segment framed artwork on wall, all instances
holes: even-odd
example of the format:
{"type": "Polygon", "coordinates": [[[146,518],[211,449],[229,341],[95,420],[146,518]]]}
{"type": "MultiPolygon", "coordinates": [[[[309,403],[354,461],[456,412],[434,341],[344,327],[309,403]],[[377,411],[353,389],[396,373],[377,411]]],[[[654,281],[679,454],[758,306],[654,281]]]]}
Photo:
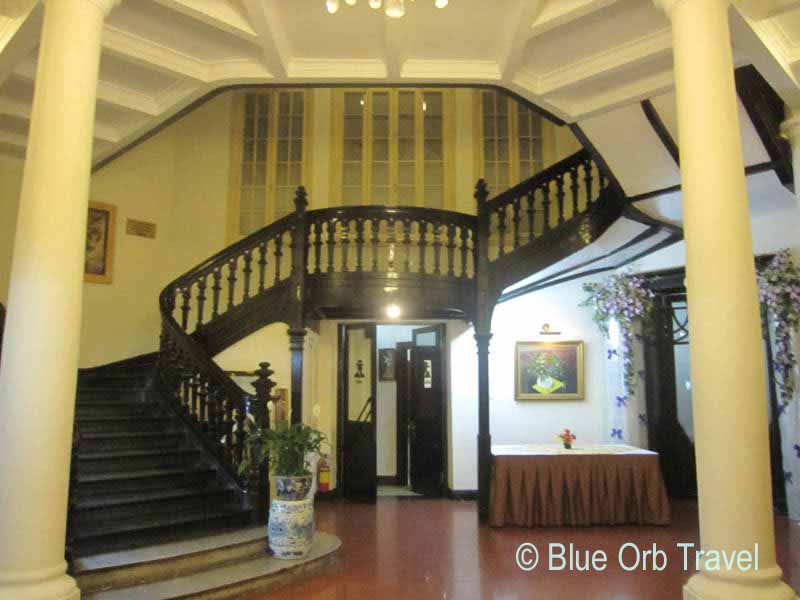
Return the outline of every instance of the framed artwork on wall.
{"type": "Polygon", "coordinates": [[[379,381],[395,381],[395,349],[390,348],[388,349],[379,349],[379,381]]]}
{"type": "Polygon", "coordinates": [[[96,202],[90,202],[87,224],[86,245],[84,277],[84,282],[111,284],[113,275],[114,244],[115,236],[116,209],[113,205],[96,202]]]}
{"type": "Polygon", "coordinates": [[[545,341],[543,342],[517,342],[515,354],[515,400],[582,400],[584,396],[584,341],[545,341]]]}

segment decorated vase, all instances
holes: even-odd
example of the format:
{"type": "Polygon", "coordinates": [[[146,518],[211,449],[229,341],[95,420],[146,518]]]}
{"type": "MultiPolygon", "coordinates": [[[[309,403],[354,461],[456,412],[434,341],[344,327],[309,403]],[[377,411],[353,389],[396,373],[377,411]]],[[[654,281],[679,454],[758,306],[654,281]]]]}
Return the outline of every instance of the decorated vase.
{"type": "Polygon", "coordinates": [[[314,520],[313,497],[300,500],[285,500],[276,498],[271,501],[269,514],[268,529],[268,543],[275,557],[281,559],[300,559],[307,555],[313,543],[315,530],[314,520]]]}
{"type": "Polygon", "coordinates": [[[272,479],[275,492],[275,497],[280,500],[304,500],[308,497],[312,488],[313,476],[284,476],[274,475],[272,479]]]}

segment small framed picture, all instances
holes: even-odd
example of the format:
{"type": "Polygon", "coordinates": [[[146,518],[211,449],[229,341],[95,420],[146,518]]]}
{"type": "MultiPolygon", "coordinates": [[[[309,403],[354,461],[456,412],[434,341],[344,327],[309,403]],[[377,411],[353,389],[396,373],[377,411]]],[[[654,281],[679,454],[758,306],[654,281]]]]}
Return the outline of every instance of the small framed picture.
{"type": "Polygon", "coordinates": [[[582,341],[567,341],[551,342],[517,342],[515,356],[515,391],[517,400],[582,400],[584,396],[584,345],[582,341]]]}
{"type": "Polygon", "coordinates": [[[108,284],[112,283],[113,273],[114,245],[115,236],[116,206],[97,202],[90,202],[87,225],[85,258],[84,281],[94,283],[103,283],[108,284]]]}
{"type": "Polygon", "coordinates": [[[395,381],[395,358],[396,350],[391,348],[387,349],[379,349],[379,381],[395,381]]]}

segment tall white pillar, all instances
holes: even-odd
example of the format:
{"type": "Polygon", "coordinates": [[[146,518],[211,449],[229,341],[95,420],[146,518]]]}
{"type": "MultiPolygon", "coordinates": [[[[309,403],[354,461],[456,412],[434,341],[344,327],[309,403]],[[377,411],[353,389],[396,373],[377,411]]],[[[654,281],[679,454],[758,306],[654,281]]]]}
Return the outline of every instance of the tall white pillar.
{"type": "Polygon", "coordinates": [[[800,199],[800,115],[794,110],[792,116],[787,119],[781,126],[781,135],[790,142],[792,150],[792,159],[795,195],[800,199]]]}
{"type": "Polygon", "coordinates": [[[751,229],[741,144],[728,17],[730,0],[657,0],[672,20],[687,262],[690,341],[701,544],[705,551],[743,551],[758,545],[760,562],[758,572],[735,569],[712,571],[709,564],[685,584],[683,596],[685,600],[771,600],[796,598],[794,592],[781,581],[782,573],[775,560],[775,553],[765,375],[751,229]]]}
{"type": "Polygon", "coordinates": [[[105,16],[120,0],[46,0],[27,152],[15,240],[0,377],[0,598],[19,600],[72,600],[81,597],[73,579],[65,574],[64,550],[70,457],[81,320],[84,253],[96,95],[102,26],[105,16]]]}

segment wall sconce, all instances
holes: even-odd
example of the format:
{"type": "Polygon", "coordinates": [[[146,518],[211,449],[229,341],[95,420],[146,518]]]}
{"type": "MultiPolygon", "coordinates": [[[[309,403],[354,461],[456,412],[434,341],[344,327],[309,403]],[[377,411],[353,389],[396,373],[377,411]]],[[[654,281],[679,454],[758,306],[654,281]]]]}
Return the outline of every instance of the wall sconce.
{"type": "Polygon", "coordinates": [[[543,323],[540,333],[540,335],[561,335],[561,331],[555,331],[551,330],[551,327],[549,323],[543,323]]]}

